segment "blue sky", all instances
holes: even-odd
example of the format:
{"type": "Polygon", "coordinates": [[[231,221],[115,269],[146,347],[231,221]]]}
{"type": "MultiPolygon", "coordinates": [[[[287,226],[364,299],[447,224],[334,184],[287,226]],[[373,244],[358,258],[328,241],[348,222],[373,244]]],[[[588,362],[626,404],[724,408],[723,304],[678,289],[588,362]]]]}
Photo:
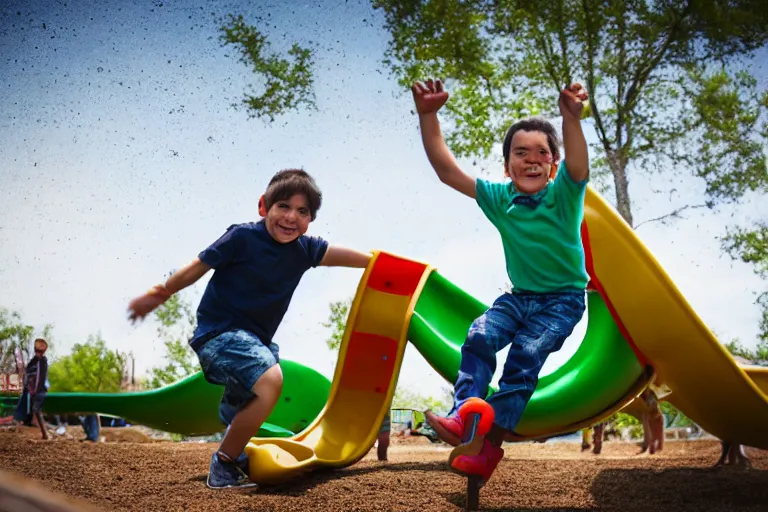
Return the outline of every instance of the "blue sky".
{"type": "MultiPolygon", "coordinates": [[[[257,219],[257,201],[272,174],[281,168],[301,166],[314,175],[324,192],[324,205],[309,231],[336,243],[364,250],[380,249],[428,262],[464,289],[489,304],[506,282],[501,240],[473,202],[438,183],[423,153],[409,91],[400,89],[380,64],[387,41],[380,16],[364,1],[350,1],[333,8],[277,2],[185,2],[185,7],[143,0],[131,2],[5,2],[0,9],[0,285],[0,306],[21,312],[26,321],[40,327],[51,321],[59,355],[99,330],[111,347],[135,353],[138,372],[160,363],[163,353],[151,320],[137,327],[126,321],[127,302],[193,258],[231,224],[257,219]],[[240,11],[249,23],[261,22],[274,51],[284,51],[295,41],[316,46],[316,112],[298,112],[280,117],[271,127],[231,108],[249,85],[259,83],[231,49],[220,46],[213,16],[240,11]]],[[[750,268],[722,254],[717,239],[729,224],[768,218],[768,206],[752,198],[742,206],[722,208],[718,213],[695,211],[672,224],[648,223],[637,231],[703,320],[726,341],[736,336],[749,347],[756,343],[759,308],[754,304],[755,293],[766,289],[750,268]]],[[[283,357],[309,365],[330,376],[335,358],[325,347],[328,302],[353,295],[361,270],[320,268],[307,273],[277,335],[283,357]]],[[[653,218],[701,198],[704,185],[677,168],[654,179],[673,182],[679,193],[671,197],[653,193],[659,184],[634,179],[631,184],[636,222],[653,218]]],[[[445,384],[412,347],[408,347],[400,381],[411,388],[437,394],[445,384]]],[[[561,352],[550,357],[544,373],[560,365],[576,348],[583,324],[561,352]]],[[[196,303],[203,291],[206,278],[184,294],[196,303]]],[[[763,86],[768,85],[765,66],[756,68],[763,86]]],[[[468,171],[478,174],[480,169],[462,161],[468,171]]]]}

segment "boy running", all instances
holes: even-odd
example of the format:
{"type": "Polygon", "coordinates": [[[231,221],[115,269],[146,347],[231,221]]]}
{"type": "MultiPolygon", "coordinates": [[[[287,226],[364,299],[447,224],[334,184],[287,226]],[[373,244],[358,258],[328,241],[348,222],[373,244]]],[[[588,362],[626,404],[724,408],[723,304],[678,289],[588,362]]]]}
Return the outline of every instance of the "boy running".
{"type": "Polygon", "coordinates": [[[207,483],[210,488],[244,487],[256,485],[248,480],[248,461],[243,449],[272,411],[281,393],[283,379],[279,364],[278,346],[272,339],[288,308],[293,294],[305,271],[318,265],[366,268],[371,255],[338,246],[330,246],[323,238],[304,235],[321,206],[322,195],[313,178],[303,170],[289,169],[278,172],[269,183],[258,204],[260,222],[233,225],[217,240],[188,265],[174,273],[169,279],[130,303],[131,320],[143,318],[177,292],[193,284],[211,269],[215,270],[206,288],[197,311],[197,327],[190,344],[198,356],[206,380],[225,387],[219,414],[228,428],[218,450],[212,455],[207,483]]]}

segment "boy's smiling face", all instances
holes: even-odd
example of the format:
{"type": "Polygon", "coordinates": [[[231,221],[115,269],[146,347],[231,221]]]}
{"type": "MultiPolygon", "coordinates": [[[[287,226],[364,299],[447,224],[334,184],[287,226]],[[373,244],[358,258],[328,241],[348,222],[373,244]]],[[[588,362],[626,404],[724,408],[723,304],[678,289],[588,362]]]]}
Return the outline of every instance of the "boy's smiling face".
{"type": "Polygon", "coordinates": [[[535,194],[546,187],[552,172],[557,164],[553,160],[553,156],[549,146],[547,136],[544,132],[519,130],[515,132],[511,141],[509,158],[505,170],[505,175],[511,178],[517,190],[525,194],[535,194]]]}
{"type": "Polygon", "coordinates": [[[284,244],[292,242],[307,231],[311,220],[311,214],[308,201],[304,194],[294,194],[290,199],[276,201],[267,211],[264,196],[259,199],[259,214],[265,218],[265,225],[268,232],[273,239],[284,244]]]}

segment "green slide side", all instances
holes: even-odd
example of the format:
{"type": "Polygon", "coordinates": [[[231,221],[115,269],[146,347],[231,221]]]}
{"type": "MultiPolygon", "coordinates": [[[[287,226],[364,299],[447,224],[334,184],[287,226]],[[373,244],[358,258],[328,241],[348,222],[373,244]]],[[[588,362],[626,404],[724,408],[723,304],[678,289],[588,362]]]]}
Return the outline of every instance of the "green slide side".
{"type": "MultiPolygon", "coordinates": [[[[218,407],[224,388],[207,382],[201,371],[172,384],[155,390],[129,393],[49,393],[44,404],[44,413],[52,414],[96,413],[123,418],[130,423],[139,424],[163,431],[191,436],[208,435],[225,430],[218,417],[218,407]]],[[[292,361],[281,360],[281,367],[284,377],[282,394],[274,410],[258,433],[262,437],[288,437],[304,429],[319,413],[325,405],[330,391],[330,381],[317,371],[292,361]]],[[[13,401],[15,407],[16,397],[5,397],[3,403],[13,401]]]]}
{"type": "MultiPolygon", "coordinates": [[[[564,364],[552,373],[541,378],[516,430],[519,435],[534,437],[543,433],[566,432],[570,426],[599,415],[622,399],[643,374],[643,369],[612,318],[608,309],[598,293],[588,292],[588,326],[584,339],[574,355],[564,364]]],[[[471,323],[486,310],[487,306],[459,288],[434,270],[427,281],[416,306],[409,328],[409,339],[435,370],[450,383],[455,382],[461,358],[461,348],[471,323]]]]}

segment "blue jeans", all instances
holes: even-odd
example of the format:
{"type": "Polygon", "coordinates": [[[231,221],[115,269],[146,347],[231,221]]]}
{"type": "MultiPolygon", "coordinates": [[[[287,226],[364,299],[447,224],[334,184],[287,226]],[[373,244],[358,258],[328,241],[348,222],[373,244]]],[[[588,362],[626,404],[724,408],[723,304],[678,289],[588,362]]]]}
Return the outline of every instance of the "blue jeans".
{"type": "Polygon", "coordinates": [[[237,412],[255,396],[252,390],[255,384],[264,373],[279,362],[279,346],[273,342],[266,346],[254,333],[243,330],[226,331],[207,341],[197,352],[203,373],[207,381],[225,388],[219,411],[221,422],[229,425],[237,412]]]}
{"type": "Polygon", "coordinates": [[[450,414],[454,414],[465,401],[472,397],[486,398],[491,379],[496,369],[496,353],[511,344],[499,383],[499,390],[486,400],[495,410],[495,423],[509,431],[513,431],[520,419],[538,383],[538,375],[549,354],[560,349],[583,315],[586,308],[584,290],[549,294],[507,293],[498,298],[484,314],[473,322],[462,348],[462,359],[455,387],[455,400],[454,407],[450,414]]]}
{"type": "Polygon", "coordinates": [[[89,415],[81,416],[77,417],[80,421],[87,440],[95,442],[99,442],[101,424],[100,417],[94,413],[89,415]]]}
{"type": "Polygon", "coordinates": [[[34,395],[30,394],[27,388],[24,388],[22,393],[19,397],[14,415],[14,419],[27,425],[31,425],[33,415],[38,412],[41,412],[48,392],[39,392],[34,395]]]}

